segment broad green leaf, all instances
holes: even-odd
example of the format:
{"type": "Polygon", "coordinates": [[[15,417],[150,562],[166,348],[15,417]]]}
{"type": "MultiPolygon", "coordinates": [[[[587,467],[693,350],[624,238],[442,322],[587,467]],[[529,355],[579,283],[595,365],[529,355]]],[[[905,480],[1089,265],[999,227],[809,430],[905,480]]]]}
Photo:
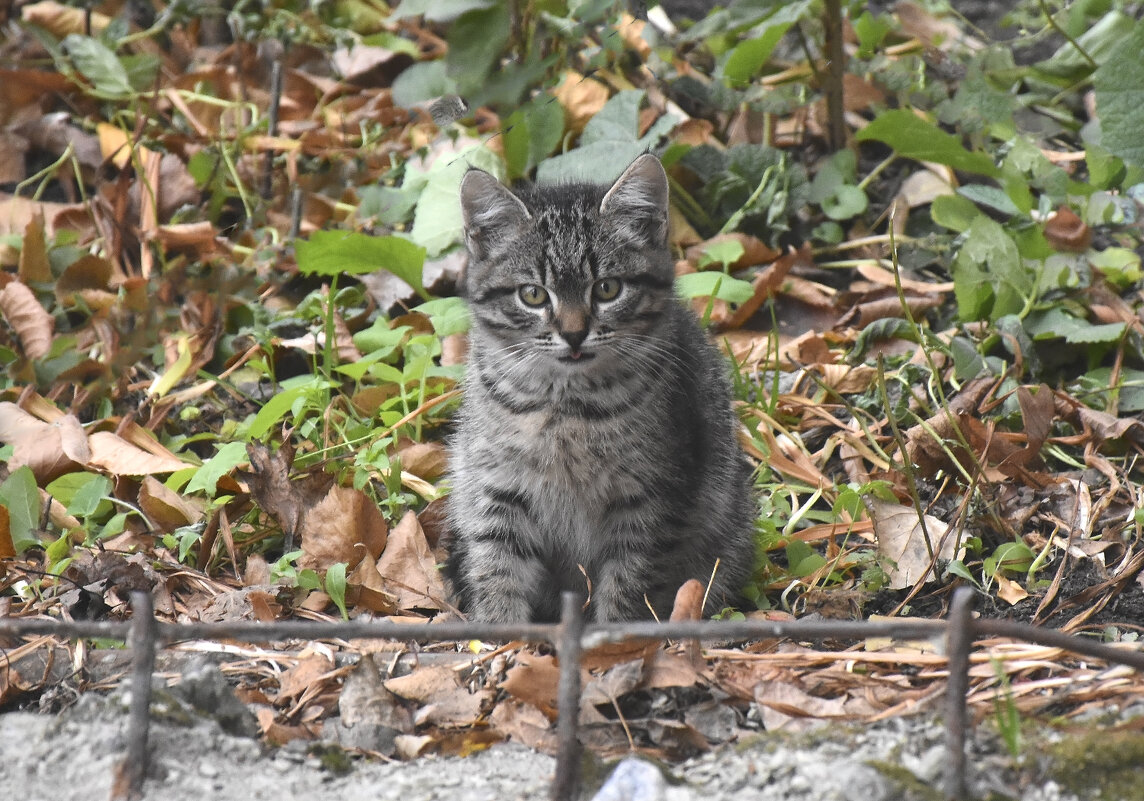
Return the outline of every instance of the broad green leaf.
{"type": "Polygon", "coordinates": [[[741,242],[736,239],[725,239],[712,242],[704,246],[698,265],[703,268],[711,264],[717,264],[723,266],[731,265],[744,255],[745,250],[741,242]]]}
{"type": "Polygon", "coordinates": [[[393,103],[402,108],[411,108],[421,103],[457,93],[456,83],[447,75],[445,61],[440,59],[416,63],[401,72],[394,80],[391,88],[393,103]]]}
{"type": "Polygon", "coordinates": [[[38,543],[36,535],[39,529],[40,505],[40,496],[35,477],[31,469],[25,465],[13,470],[0,486],[0,503],[7,508],[9,531],[13,546],[17,554],[38,543]]]}
{"type": "Polygon", "coordinates": [[[373,236],[351,231],[316,231],[306,240],[299,240],[294,244],[299,271],[305,274],[328,276],[342,274],[357,275],[386,270],[407,283],[422,297],[427,297],[421,279],[426,252],[424,248],[413,242],[397,236],[373,236]]]}
{"type": "Polygon", "coordinates": [[[401,0],[400,5],[389,15],[391,20],[422,16],[429,22],[448,22],[470,11],[488,8],[496,4],[498,0],[401,0]]]}
{"type": "Polygon", "coordinates": [[[677,293],[685,298],[702,297],[715,297],[730,303],[740,304],[745,302],[753,296],[754,289],[751,283],[716,271],[692,273],[677,277],[675,283],[677,293]]]}
{"type": "MultiPolygon", "coordinates": [[[[214,456],[199,467],[183,491],[188,494],[198,491],[204,491],[209,496],[214,496],[217,488],[217,482],[222,476],[230,474],[237,466],[247,463],[249,459],[245,444],[241,442],[231,442],[219,446],[214,456]]],[[[282,393],[274,397],[272,402],[286,393],[282,393]]]]}
{"type": "Polygon", "coordinates": [[[1088,258],[1092,265],[1109,281],[1122,289],[1126,289],[1140,280],[1144,275],[1141,269],[1141,256],[1133,250],[1117,247],[1112,247],[1094,253],[1088,258]]]}
{"type": "Polygon", "coordinates": [[[539,96],[524,107],[514,112],[507,120],[502,134],[508,177],[513,178],[525,176],[555,150],[560,143],[564,133],[564,109],[555,98],[545,94],[539,96]]]}
{"type": "Polygon", "coordinates": [[[1023,265],[1015,243],[1002,226],[984,215],[979,215],[971,223],[965,234],[965,241],[954,261],[952,270],[960,316],[961,320],[998,319],[1003,316],[1021,311],[1027,298],[1034,290],[1033,274],[1023,265]]]}
{"type": "Polygon", "coordinates": [[[427,171],[420,171],[415,163],[408,165],[406,183],[412,186],[423,185],[415,213],[411,234],[413,241],[425,248],[429,256],[434,257],[463,240],[463,225],[459,201],[459,186],[464,173],[471,167],[477,167],[500,177],[504,175],[504,163],[498,155],[483,145],[477,145],[464,150],[452,157],[439,157],[427,171]]]}
{"type": "Polygon", "coordinates": [[[1012,542],[1006,542],[997,547],[993,555],[984,560],[983,567],[986,574],[991,577],[995,576],[999,572],[1007,572],[1017,574],[1027,573],[1037,555],[1024,543],[1012,542]]]}
{"type": "Polygon", "coordinates": [[[947,165],[959,170],[995,177],[1000,172],[988,155],[967,150],[961,143],[959,138],[918,117],[911,111],[902,109],[883,112],[855,136],[858,141],[874,140],[881,141],[895,150],[900,156],[922,161],[930,161],[947,165]]]}
{"type": "Polygon", "coordinates": [[[985,206],[1008,216],[1016,216],[1021,212],[1004,191],[997,187],[978,184],[970,184],[957,188],[957,193],[969,199],[979,206],[985,206]]]}
{"type": "Polygon", "coordinates": [[[391,329],[388,321],[379,317],[370,327],[353,335],[353,342],[360,351],[367,353],[371,353],[385,349],[392,353],[400,344],[410,330],[410,326],[399,326],[391,329]]]}
{"type": "Polygon", "coordinates": [[[91,481],[104,477],[99,474],[87,472],[71,472],[58,477],[48,484],[45,489],[52,497],[66,507],[72,504],[77,492],[91,481]]]}
{"type": "Polygon", "coordinates": [[[858,18],[853,21],[853,27],[858,40],[860,55],[867,57],[873,54],[874,50],[880,46],[885,37],[895,26],[893,20],[886,16],[880,15],[875,16],[868,10],[864,10],[858,18]]]}
{"type": "Polygon", "coordinates": [[[1074,344],[1088,344],[1111,343],[1118,341],[1123,336],[1126,329],[1126,324],[1122,322],[1104,324],[1088,325],[1074,329],[1064,335],[1067,342],[1074,344]]]}
{"type": "Polygon", "coordinates": [[[1110,152],[1135,165],[1144,165],[1144,138],[1140,135],[1144,127],[1144,57],[1144,24],[1138,21],[1126,21],[1131,27],[1131,33],[1117,44],[1093,76],[1097,111],[1100,119],[1101,139],[1100,144],[1110,152]]]}
{"type": "Polygon", "coordinates": [[[966,231],[975,218],[983,214],[969,199],[958,195],[943,195],[934,199],[931,205],[931,216],[934,222],[946,228],[960,232],[966,231]]]}
{"type": "Polygon", "coordinates": [[[91,82],[96,91],[107,95],[120,96],[132,94],[133,92],[128,72],[113,51],[101,42],[95,39],[70,33],[62,42],[78,72],[91,82]]]}
{"type": "Polygon", "coordinates": [[[102,475],[91,475],[88,481],[78,487],[67,507],[68,513],[81,518],[89,516],[98,512],[109,511],[110,503],[107,498],[112,492],[113,488],[110,479],[102,475]]]}
{"type": "Polygon", "coordinates": [[[498,61],[508,39],[511,28],[508,5],[504,3],[498,3],[490,7],[474,9],[465,13],[450,26],[447,36],[448,50],[446,61],[446,75],[456,83],[458,94],[467,97],[487,80],[491,70],[498,61]]]}
{"type": "Polygon", "coordinates": [[[847,220],[864,213],[868,205],[868,200],[864,191],[856,185],[843,184],[837,188],[835,192],[822,201],[821,206],[824,213],[833,220],[847,220]]]}
{"type": "Polygon", "coordinates": [[[793,23],[787,22],[770,26],[758,36],[747,38],[732,50],[723,67],[723,78],[733,88],[744,88],[768,60],[777,44],[793,23]]]}
{"type": "MultiPolygon", "coordinates": [[[[1122,368],[1119,373],[1120,382],[1115,388],[1118,410],[1121,414],[1130,413],[1138,413],[1144,410],[1144,371],[1128,368],[1122,368]]],[[[1112,369],[1105,367],[1091,371],[1082,378],[1081,384],[1087,391],[1094,387],[1103,395],[1109,394],[1112,380],[1112,369]]],[[[1086,402],[1092,405],[1086,393],[1086,402]]]]}
{"type": "Polygon", "coordinates": [[[470,317],[467,305],[460,297],[447,297],[432,300],[418,306],[415,310],[428,316],[438,337],[443,337],[467,331],[470,326],[470,317]]]}

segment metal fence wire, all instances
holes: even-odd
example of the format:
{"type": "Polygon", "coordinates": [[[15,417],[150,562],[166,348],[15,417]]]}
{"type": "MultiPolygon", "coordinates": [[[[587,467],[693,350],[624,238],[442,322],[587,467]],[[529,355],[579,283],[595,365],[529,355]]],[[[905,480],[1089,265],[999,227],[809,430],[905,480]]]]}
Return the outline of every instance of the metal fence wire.
{"type": "Polygon", "coordinates": [[[578,596],[564,595],[561,620],[554,624],[495,624],[475,622],[400,624],[383,621],[285,621],[272,623],[240,622],[179,624],[161,623],[154,616],[150,594],[132,593],[132,619],[128,622],[95,622],[0,618],[0,636],[52,635],[67,639],[100,638],[124,641],[133,649],[127,747],[121,767],[126,780],[123,798],[141,798],[147,772],[149,713],[156,650],[172,642],[192,640],[233,640],[252,644],[289,640],[354,639],[435,642],[472,639],[545,641],[555,645],[559,664],[556,768],[550,796],[553,801],[572,801],[580,792],[581,746],[578,739],[577,720],[581,692],[580,675],[582,650],[634,638],[713,640],[746,640],[762,638],[813,640],[885,637],[908,639],[945,638],[949,675],[946,691],[946,764],[943,793],[948,801],[968,801],[966,742],[969,726],[967,707],[970,652],[977,638],[1004,637],[1063,650],[1144,671],[1144,650],[1134,646],[1113,646],[1054,630],[1011,621],[974,618],[972,611],[975,590],[962,587],[954,592],[947,620],[832,621],[824,620],[784,622],[746,620],[736,621],[641,622],[586,624],[578,596]]]}

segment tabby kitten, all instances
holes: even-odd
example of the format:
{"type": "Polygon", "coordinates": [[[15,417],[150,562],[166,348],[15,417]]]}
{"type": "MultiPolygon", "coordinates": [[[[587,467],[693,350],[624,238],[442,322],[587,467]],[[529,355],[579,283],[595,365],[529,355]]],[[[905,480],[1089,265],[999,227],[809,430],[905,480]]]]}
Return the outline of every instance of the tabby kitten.
{"type": "Polygon", "coordinates": [[[452,486],[449,514],[454,540],[447,566],[461,608],[477,619],[502,622],[557,619],[561,590],[576,590],[589,597],[588,618],[603,621],[650,617],[649,604],[662,620],[670,615],[676,588],[692,577],[707,584],[718,561],[707,610],[735,601],[754,561],[750,468],[736,443],[736,419],[731,409],[726,364],[673,290],[673,259],[667,242],[668,182],[657,158],[645,154],[635,160],[611,187],[586,184],[540,186],[515,195],[487,173],[473,168],[465,175],[459,192],[470,259],[463,288],[472,313],[468,375],[451,456],[452,486]]]}

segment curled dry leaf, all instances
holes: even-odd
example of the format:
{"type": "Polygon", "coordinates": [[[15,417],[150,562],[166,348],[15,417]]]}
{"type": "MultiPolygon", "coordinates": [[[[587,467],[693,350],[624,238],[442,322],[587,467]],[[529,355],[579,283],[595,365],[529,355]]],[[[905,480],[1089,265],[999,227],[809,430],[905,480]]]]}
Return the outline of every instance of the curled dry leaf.
{"type": "Polygon", "coordinates": [[[1068,207],[1061,205],[1057,211],[1046,223],[1044,229],[1044,236],[1055,249],[1072,252],[1085,252],[1092,243],[1093,231],[1079,216],[1068,207]]]}
{"type": "Polygon", "coordinates": [[[33,292],[24,284],[17,281],[13,281],[0,290],[0,311],[20,340],[25,355],[31,359],[39,359],[47,355],[50,350],[54,325],[53,319],[36,298],[33,292]]]}
{"type": "Polygon", "coordinates": [[[57,419],[55,423],[45,422],[29,414],[15,404],[8,402],[0,402],[0,441],[13,446],[13,454],[8,464],[11,469],[24,465],[28,466],[41,484],[89,462],[91,454],[86,435],[77,419],[69,414],[57,419]]]}
{"type": "Polygon", "coordinates": [[[160,532],[167,533],[186,525],[197,522],[202,519],[203,513],[202,505],[173,491],[150,475],[146,475],[141,484],[138,497],[139,506],[160,532]]]}
{"type": "Polygon", "coordinates": [[[173,456],[165,456],[145,451],[112,432],[95,432],[89,438],[91,449],[91,457],[89,465],[101,468],[113,475],[140,476],[175,472],[193,466],[173,456]]]}
{"type": "Polygon", "coordinates": [[[933,516],[925,515],[924,527],[915,508],[872,499],[869,508],[874,521],[874,531],[879,554],[887,563],[888,588],[903,589],[936,577],[931,567],[931,554],[936,552],[940,561],[949,561],[955,558],[960,544],[960,531],[953,531],[950,526],[933,516]]]}

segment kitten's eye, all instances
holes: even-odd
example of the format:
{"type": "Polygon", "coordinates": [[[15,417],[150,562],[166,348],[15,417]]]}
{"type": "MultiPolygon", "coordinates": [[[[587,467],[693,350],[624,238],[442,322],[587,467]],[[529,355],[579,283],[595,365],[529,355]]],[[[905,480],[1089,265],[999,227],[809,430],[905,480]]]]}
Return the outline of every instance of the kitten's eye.
{"type": "Polygon", "coordinates": [[[608,301],[612,300],[618,296],[622,288],[622,283],[619,279],[613,278],[607,278],[596,281],[592,288],[592,294],[595,299],[602,301],[608,301]]]}
{"type": "Polygon", "coordinates": [[[547,290],[538,285],[532,284],[528,284],[520,287],[518,293],[520,298],[526,305],[535,307],[543,305],[548,302],[549,296],[547,290]]]}

